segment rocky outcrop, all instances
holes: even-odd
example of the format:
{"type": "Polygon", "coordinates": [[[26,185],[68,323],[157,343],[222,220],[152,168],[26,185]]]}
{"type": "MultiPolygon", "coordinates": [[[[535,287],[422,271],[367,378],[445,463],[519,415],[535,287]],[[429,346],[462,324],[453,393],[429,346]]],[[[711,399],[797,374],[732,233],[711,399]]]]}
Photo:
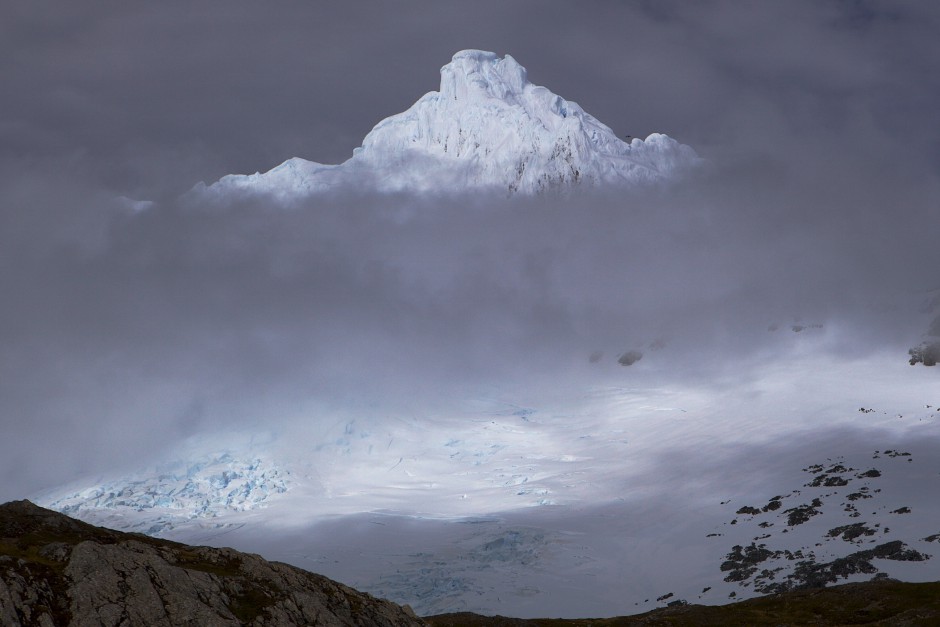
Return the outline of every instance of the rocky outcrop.
{"type": "Polygon", "coordinates": [[[85,524],[24,500],[0,505],[0,625],[100,625],[117,627],[190,625],[195,626],[300,625],[392,627],[424,625],[409,609],[365,594],[324,577],[287,565],[228,549],[193,547],[140,535],[122,533],[85,524]]]}

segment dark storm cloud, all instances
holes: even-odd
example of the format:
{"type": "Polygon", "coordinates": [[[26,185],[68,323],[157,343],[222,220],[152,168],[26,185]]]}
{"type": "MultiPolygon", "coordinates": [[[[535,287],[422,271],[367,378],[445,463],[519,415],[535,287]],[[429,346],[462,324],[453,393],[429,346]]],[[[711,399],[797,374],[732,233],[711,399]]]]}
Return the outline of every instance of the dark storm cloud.
{"type": "Polygon", "coordinates": [[[850,356],[918,340],[907,304],[937,285],[938,138],[936,116],[937,10],[925,3],[541,3],[286,3],[262,12],[255,4],[170,3],[141,7],[117,3],[36,3],[2,9],[0,47],[5,96],[0,103],[0,285],[0,413],[6,433],[0,451],[7,483],[0,498],[16,496],[69,475],[129,460],[201,429],[284,420],[307,411],[309,403],[384,411],[418,410],[494,381],[547,385],[560,379],[591,381],[590,354],[602,350],[617,375],[643,368],[672,368],[680,378],[786,349],[784,334],[767,332],[768,325],[818,324],[848,329],[835,348],[850,356]],[[593,193],[526,199],[325,196],[286,208],[249,198],[220,208],[176,199],[194,183],[230,172],[264,170],[293,155],[325,162],[343,161],[374,123],[437,88],[438,68],[467,46],[511,54],[529,69],[529,79],[579,103],[622,135],[664,131],[699,149],[710,162],[703,174],[668,192],[593,193]],[[644,359],[625,371],[613,362],[628,350],[643,350],[644,359]],[[145,212],[131,212],[121,195],[159,201],[145,212]]]}

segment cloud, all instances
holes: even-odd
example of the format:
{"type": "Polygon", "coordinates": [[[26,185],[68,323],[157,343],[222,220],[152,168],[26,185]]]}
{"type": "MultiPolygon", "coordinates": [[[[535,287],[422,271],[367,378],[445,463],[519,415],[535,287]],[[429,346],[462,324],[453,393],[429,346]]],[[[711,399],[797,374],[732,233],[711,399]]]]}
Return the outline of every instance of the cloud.
{"type": "Polygon", "coordinates": [[[935,138],[935,10],[916,3],[683,4],[599,2],[548,9],[534,2],[462,9],[462,20],[445,16],[452,7],[392,9],[310,5],[262,15],[244,3],[225,14],[170,4],[142,9],[101,4],[60,19],[18,9],[1,23],[8,97],[0,107],[0,285],[0,414],[8,434],[0,448],[10,498],[68,476],[134,460],[197,432],[233,425],[278,425],[310,414],[309,407],[424,412],[495,384],[543,390],[654,374],[665,381],[705,381],[812,346],[851,359],[887,348],[905,356],[928,324],[915,306],[936,288],[939,149],[935,138]],[[581,190],[566,196],[529,199],[375,196],[360,191],[313,198],[286,208],[249,197],[211,208],[177,200],[197,180],[268,168],[293,154],[330,163],[343,160],[374,123],[437,87],[437,70],[462,46],[513,53],[535,81],[576,102],[624,135],[663,130],[696,147],[711,165],[700,177],[660,192],[581,190]],[[616,365],[616,357],[635,349],[645,356],[628,369],[616,365]],[[156,202],[144,211],[130,212],[120,196],[156,202]]]}
{"type": "MultiPolygon", "coordinates": [[[[22,229],[32,241],[7,248],[3,276],[7,289],[3,321],[4,415],[17,417],[7,459],[18,460],[16,441],[44,439],[94,467],[90,452],[122,458],[201,430],[261,423],[272,427],[291,419],[306,402],[346,409],[380,407],[386,412],[427,411],[492,384],[543,387],[562,381],[573,387],[606,380],[610,372],[591,370],[594,351],[615,355],[665,344],[636,362],[675,382],[783,354],[799,345],[789,327],[802,322],[820,349],[858,356],[893,345],[923,330],[912,304],[940,262],[940,253],[929,246],[929,230],[916,222],[882,220],[864,188],[836,204],[811,182],[793,177],[786,199],[724,174],[658,192],[579,191],[560,197],[420,199],[362,194],[313,197],[295,206],[279,206],[259,198],[235,199],[223,206],[166,203],[137,212],[109,204],[91,192],[77,207],[68,199],[36,195],[51,211],[48,231],[22,229]],[[808,208],[826,204],[823,216],[808,208]]],[[[905,359],[906,345],[898,344],[899,361],[905,359]]]]}

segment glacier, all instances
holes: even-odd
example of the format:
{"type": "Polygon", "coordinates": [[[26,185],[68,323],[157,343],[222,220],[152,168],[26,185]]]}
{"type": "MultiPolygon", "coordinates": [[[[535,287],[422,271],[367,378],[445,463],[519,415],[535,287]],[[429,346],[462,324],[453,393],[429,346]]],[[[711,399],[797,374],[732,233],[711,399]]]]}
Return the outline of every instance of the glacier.
{"type": "Polygon", "coordinates": [[[220,199],[232,194],[259,193],[284,201],[343,188],[369,189],[384,192],[447,193],[490,190],[508,193],[533,194],[580,184],[627,185],[655,184],[675,179],[702,162],[693,149],[659,132],[627,142],[576,104],[528,81],[526,70],[512,56],[477,50],[457,51],[451,62],[441,68],[440,90],[427,93],[406,111],[379,121],[348,160],[339,165],[327,165],[294,157],[266,172],[246,175],[227,175],[211,185],[197,184],[192,193],[220,199]]]}
{"type": "Polygon", "coordinates": [[[158,536],[183,523],[199,519],[216,519],[213,524],[220,528],[228,523],[219,519],[236,512],[246,512],[266,507],[273,497],[286,493],[292,485],[290,470],[261,457],[223,451],[192,458],[171,460],[133,474],[104,478],[80,480],[71,485],[49,491],[36,497],[36,501],[46,507],[88,522],[158,536]]]}
{"type": "MultiPolygon", "coordinates": [[[[302,567],[411,606],[423,614],[465,610],[523,616],[613,615],[648,610],[675,599],[711,604],[758,595],[756,584],[768,578],[758,569],[739,582],[721,568],[736,547],[763,543],[772,554],[763,564],[781,581],[799,565],[785,551],[826,563],[885,542],[900,541],[924,554],[936,555],[940,503],[921,497],[937,486],[940,461],[933,453],[940,423],[936,385],[928,368],[912,369],[891,350],[846,366],[838,356],[809,353],[810,333],[777,334],[781,350],[793,340],[796,350],[782,360],[750,365],[733,387],[659,384],[652,355],[631,368],[629,381],[598,376],[598,386],[535,391],[496,387],[456,400],[447,411],[370,415],[368,411],[309,413],[309,420],[278,434],[219,432],[196,436],[152,469],[85,480],[31,498],[36,502],[96,524],[193,544],[236,547],[302,567]],[[873,534],[850,540],[833,532],[860,523],[873,534]],[[791,512],[821,500],[804,523],[790,524],[791,512]],[[793,390],[800,390],[803,405],[792,405],[793,390]],[[771,501],[781,502],[780,508],[755,511],[771,501]]],[[[936,561],[878,561],[880,571],[911,581],[936,579],[936,561]]],[[[619,374],[624,370],[611,356],[598,362],[619,374]]]]}

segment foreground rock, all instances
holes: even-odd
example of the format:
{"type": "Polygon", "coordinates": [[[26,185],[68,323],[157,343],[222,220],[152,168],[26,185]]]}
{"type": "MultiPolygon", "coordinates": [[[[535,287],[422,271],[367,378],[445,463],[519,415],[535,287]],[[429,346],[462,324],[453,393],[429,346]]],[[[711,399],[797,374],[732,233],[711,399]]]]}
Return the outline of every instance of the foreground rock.
{"type": "Polygon", "coordinates": [[[407,608],[359,592],[319,575],[232,550],[192,546],[94,527],[22,500],[0,505],[0,624],[6,626],[33,625],[178,626],[277,625],[408,626],[425,624],[407,608]]]}

